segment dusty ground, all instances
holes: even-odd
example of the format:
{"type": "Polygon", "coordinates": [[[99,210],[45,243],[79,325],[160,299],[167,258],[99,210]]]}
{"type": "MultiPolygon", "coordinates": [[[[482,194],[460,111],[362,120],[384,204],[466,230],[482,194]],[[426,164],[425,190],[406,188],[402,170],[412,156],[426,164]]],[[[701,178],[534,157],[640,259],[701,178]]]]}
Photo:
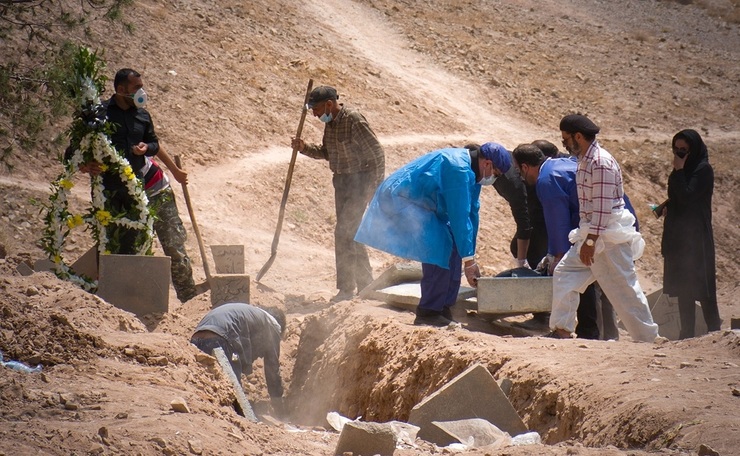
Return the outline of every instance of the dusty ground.
{"type": "MultiPolygon", "coordinates": [[[[328,410],[370,421],[405,420],[412,406],[473,363],[482,362],[498,380],[512,378],[511,401],[529,428],[540,433],[546,445],[489,450],[486,454],[591,455],[696,454],[702,443],[724,455],[739,454],[740,336],[729,329],[729,318],[740,316],[737,256],[740,244],[738,184],[740,49],[737,2],[610,1],[338,1],[167,2],[139,0],[126,16],[137,28],[126,37],[118,26],[94,26],[82,43],[105,48],[111,76],[117,67],[130,66],[142,70],[160,137],[171,154],[181,154],[190,174],[190,189],[205,244],[245,244],[247,271],[254,275],[268,258],[289,158],[289,137],[295,133],[307,79],[339,87],[342,101],[362,108],[386,148],[388,172],[426,151],[442,146],[496,140],[510,148],[541,137],[559,144],[558,118],[579,109],[602,125],[602,141],[622,164],[628,190],[640,216],[648,249],[638,266],[647,291],[660,286],[662,262],[658,252],[662,225],[648,213],[647,203],[663,200],[670,164],[669,137],[684,127],[703,131],[716,174],[714,208],[720,308],[724,331],[692,340],[658,345],[632,343],[625,334],[618,342],[555,341],[537,337],[502,337],[502,328],[473,317],[463,318],[464,328],[453,331],[413,327],[411,314],[371,301],[357,300],[330,306],[327,300],[334,292],[333,201],[329,172],[324,163],[298,158],[277,259],[261,284],[252,283],[253,303],[284,306],[290,317],[281,360],[288,389],[282,425],[250,424],[234,413],[224,378],[187,342],[192,329],[210,306],[208,293],[180,306],[171,290],[170,313],[142,321],[46,273],[23,277],[14,271],[18,263],[41,258],[39,209],[29,201],[46,198],[49,182],[61,169],[47,154],[59,152],[51,139],[69,124],[64,120],[46,130],[45,148],[18,159],[16,172],[0,174],[0,348],[6,358],[44,366],[41,374],[24,374],[5,369],[0,374],[0,454],[332,454],[338,438],[323,421],[328,410]],[[169,402],[178,397],[187,401],[192,413],[172,413],[169,402]]],[[[489,275],[510,267],[507,248],[515,226],[501,198],[487,190],[483,196],[479,259],[489,275]]],[[[243,384],[259,413],[272,414],[260,368],[243,384]]],[[[91,241],[82,231],[71,236],[65,249],[70,262],[87,250],[91,241]]],[[[371,258],[378,274],[398,259],[374,251],[371,258]]],[[[320,140],[321,124],[310,118],[303,129],[306,140],[320,140]]],[[[433,454],[441,451],[418,440],[418,448],[401,449],[396,454],[433,454]]],[[[193,235],[188,243],[199,281],[205,278],[193,235]]],[[[86,205],[85,179],[80,175],[76,206],[86,205]]]]}

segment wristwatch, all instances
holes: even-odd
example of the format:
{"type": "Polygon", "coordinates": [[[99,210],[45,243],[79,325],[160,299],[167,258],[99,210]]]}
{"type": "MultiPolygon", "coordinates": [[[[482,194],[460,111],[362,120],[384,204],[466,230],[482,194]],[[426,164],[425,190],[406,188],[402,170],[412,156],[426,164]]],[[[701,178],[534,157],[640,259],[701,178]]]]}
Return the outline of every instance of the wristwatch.
{"type": "Polygon", "coordinates": [[[593,239],[589,238],[587,238],[585,242],[586,245],[590,247],[594,246],[595,242],[593,239]]]}

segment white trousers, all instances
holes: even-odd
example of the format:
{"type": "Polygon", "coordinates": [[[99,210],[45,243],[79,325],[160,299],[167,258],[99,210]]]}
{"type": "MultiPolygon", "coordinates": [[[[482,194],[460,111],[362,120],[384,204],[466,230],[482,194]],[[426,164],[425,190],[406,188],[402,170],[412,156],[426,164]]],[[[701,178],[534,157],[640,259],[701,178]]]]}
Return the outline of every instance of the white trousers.
{"type": "Polygon", "coordinates": [[[653,321],[646,297],[638,281],[634,265],[632,248],[630,243],[604,244],[604,249],[595,255],[591,266],[587,266],[580,260],[579,253],[581,242],[577,242],[569,250],[555,268],[553,275],[553,298],[550,322],[550,327],[574,332],[576,325],[576,314],[579,303],[579,293],[583,292],[593,281],[598,281],[600,286],[612,304],[618,316],[634,341],[653,342],[658,335],[658,326],[653,321]]]}

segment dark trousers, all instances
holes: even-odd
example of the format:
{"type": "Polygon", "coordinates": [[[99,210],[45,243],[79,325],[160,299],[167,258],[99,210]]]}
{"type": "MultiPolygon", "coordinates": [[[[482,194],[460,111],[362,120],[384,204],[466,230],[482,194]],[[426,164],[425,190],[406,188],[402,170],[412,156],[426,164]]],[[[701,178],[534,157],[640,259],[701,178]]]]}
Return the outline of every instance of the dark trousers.
{"type": "Polygon", "coordinates": [[[461,283],[462,259],[457,250],[456,246],[453,241],[453,248],[449,260],[448,269],[443,268],[433,264],[422,263],[421,296],[419,304],[420,309],[440,312],[446,307],[450,307],[456,303],[461,283]]]}
{"type": "Polygon", "coordinates": [[[335,230],[335,254],[337,281],[338,290],[353,292],[356,287],[359,292],[373,281],[372,272],[367,251],[364,245],[354,241],[355,236],[368,202],[375,189],[374,173],[364,172],[363,173],[341,174],[334,174],[333,181],[335,196],[336,216],[337,220],[335,230]]]}
{"type": "Polygon", "coordinates": [[[578,322],[575,331],[578,338],[599,340],[600,336],[597,317],[597,297],[594,282],[580,295],[580,301],[577,310],[577,318],[578,322]]]}
{"type": "MultiPolygon", "coordinates": [[[[692,297],[678,296],[678,300],[680,323],[680,329],[679,338],[684,339],[694,337],[695,333],[695,301],[692,297]]],[[[717,301],[712,302],[709,300],[704,300],[700,302],[703,315],[709,331],[718,331],[721,325],[721,321],[719,315],[717,301]]]]}
{"type": "Polygon", "coordinates": [[[619,340],[619,334],[616,314],[614,309],[605,293],[601,289],[598,284],[598,282],[594,282],[596,294],[597,316],[597,323],[600,323],[600,330],[601,340],[619,340]]]}

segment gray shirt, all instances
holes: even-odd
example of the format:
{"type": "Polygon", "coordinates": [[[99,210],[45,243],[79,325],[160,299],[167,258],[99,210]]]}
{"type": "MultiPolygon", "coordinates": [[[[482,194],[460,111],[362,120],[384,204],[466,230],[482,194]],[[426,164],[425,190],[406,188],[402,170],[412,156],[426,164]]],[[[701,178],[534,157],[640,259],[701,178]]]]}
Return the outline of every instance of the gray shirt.
{"type": "Polygon", "coordinates": [[[280,350],[281,330],[280,326],[274,318],[265,311],[255,306],[244,303],[228,303],[217,307],[208,312],[195,329],[195,332],[206,330],[215,333],[227,340],[238,357],[244,374],[252,374],[252,362],[258,358],[264,358],[264,366],[266,382],[270,396],[279,398],[284,393],[279,370],[280,366],[279,361],[280,350]]]}

